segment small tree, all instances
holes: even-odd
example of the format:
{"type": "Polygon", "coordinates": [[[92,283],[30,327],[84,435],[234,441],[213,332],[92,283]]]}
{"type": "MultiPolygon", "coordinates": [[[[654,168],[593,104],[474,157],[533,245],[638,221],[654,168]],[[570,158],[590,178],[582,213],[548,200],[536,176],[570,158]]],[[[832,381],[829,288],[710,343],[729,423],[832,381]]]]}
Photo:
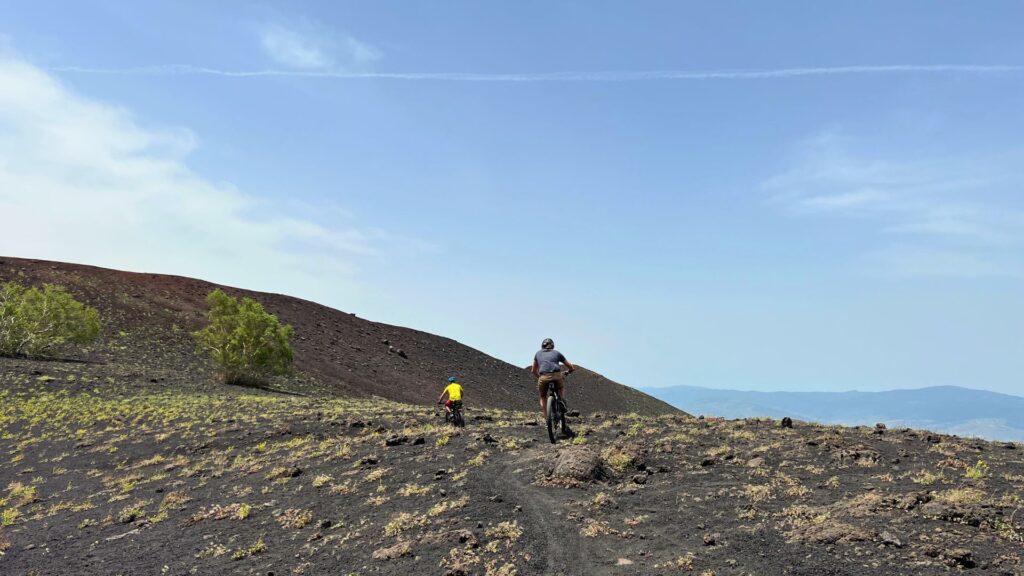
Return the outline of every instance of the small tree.
{"type": "Polygon", "coordinates": [[[0,356],[52,357],[70,344],[88,344],[98,337],[100,329],[99,312],[95,309],[75,300],[62,286],[46,284],[40,289],[35,287],[27,288],[17,283],[12,282],[0,285],[0,356]]]}
{"type": "Polygon", "coordinates": [[[287,373],[293,360],[293,355],[289,341],[294,329],[289,325],[281,325],[276,316],[266,312],[261,304],[250,298],[237,299],[226,294],[219,288],[208,294],[207,301],[210,308],[208,315],[209,325],[193,334],[201,351],[207,353],[221,369],[224,382],[231,384],[250,384],[260,382],[266,375],[287,373]]]}

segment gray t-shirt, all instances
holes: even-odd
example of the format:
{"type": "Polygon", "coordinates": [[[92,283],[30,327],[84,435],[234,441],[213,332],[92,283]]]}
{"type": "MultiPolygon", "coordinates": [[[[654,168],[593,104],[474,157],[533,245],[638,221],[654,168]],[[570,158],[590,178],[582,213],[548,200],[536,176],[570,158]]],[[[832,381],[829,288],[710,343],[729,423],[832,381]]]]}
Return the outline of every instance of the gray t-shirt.
{"type": "Polygon", "coordinates": [[[539,370],[541,374],[545,374],[554,373],[560,371],[560,363],[565,363],[566,359],[561,353],[556,350],[549,350],[543,349],[535,354],[535,359],[539,366],[539,370]]]}

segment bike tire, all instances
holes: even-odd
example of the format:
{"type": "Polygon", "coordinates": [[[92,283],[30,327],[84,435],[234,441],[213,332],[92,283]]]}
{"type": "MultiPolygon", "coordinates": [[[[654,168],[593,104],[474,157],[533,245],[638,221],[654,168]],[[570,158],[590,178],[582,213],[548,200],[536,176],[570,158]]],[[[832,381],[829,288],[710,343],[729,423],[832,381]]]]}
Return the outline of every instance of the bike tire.
{"type": "Polygon", "coordinates": [[[557,408],[558,402],[554,394],[550,394],[547,396],[546,407],[546,422],[549,439],[552,444],[556,443],[557,438],[558,416],[558,412],[557,408]]]}
{"type": "Polygon", "coordinates": [[[455,426],[459,428],[465,427],[464,415],[460,409],[454,412],[455,426]]]}

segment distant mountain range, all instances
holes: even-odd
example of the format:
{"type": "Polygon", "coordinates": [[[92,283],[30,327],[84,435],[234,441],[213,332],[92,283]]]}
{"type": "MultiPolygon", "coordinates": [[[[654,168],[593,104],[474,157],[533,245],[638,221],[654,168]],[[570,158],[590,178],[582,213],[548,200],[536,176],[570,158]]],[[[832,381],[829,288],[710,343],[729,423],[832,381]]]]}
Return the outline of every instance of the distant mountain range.
{"type": "Polygon", "coordinates": [[[762,416],[777,418],[788,416],[798,420],[847,425],[873,425],[880,422],[892,427],[907,427],[995,440],[1024,441],[1024,397],[950,386],[879,392],[763,392],[727,390],[685,386],[661,388],[644,388],[645,392],[690,413],[739,418],[762,416]]]}

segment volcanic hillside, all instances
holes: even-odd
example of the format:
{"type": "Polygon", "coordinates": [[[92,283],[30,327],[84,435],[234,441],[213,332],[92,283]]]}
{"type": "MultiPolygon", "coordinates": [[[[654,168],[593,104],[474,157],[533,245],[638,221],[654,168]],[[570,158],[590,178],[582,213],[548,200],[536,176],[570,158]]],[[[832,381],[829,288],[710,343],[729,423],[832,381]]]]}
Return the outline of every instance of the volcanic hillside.
{"type": "Polygon", "coordinates": [[[694,418],[594,375],[577,380],[593,401],[569,416],[577,435],[552,445],[533,405],[530,380],[522,371],[446,339],[362,320],[290,297],[250,293],[296,328],[299,365],[295,375],[275,384],[306,395],[214,384],[209,367],[194,358],[188,331],[198,325],[209,284],[180,278],[122,273],[85,267],[4,259],[1,278],[60,283],[102,310],[108,322],[101,342],[83,354],[90,362],[0,358],[0,576],[382,575],[487,576],[634,576],[688,574],[704,576],[891,576],[960,574],[1024,576],[1024,447],[907,429],[829,426],[791,420],[694,418]],[[525,410],[473,407],[465,429],[447,426],[432,407],[383,399],[430,400],[452,365],[460,367],[475,403],[522,406],[525,410]]]}
{"type": "MultiPolygon", "coordinates": [[[[226,287],[195,279],[166,275],[131,273],[83,265],[0,257],[0,282],[15,281],[26,285],[61,284],[79,299],[100,310],[104,330],[99,342],[85,352],[84,358],[97,364],[96,372],[123,381],[192,387],[210,385],[214,377],[212,367],[196,354],[190,333],[204,325],[205,296],[217,287],[233,295],[251,297],[296,330],[292,342],[295,353],[294,374],[279,384],[281,388],[309,394],[327,394],[355,398],[375,397],[420,405],[434,401],[449,375],[457,374],[466,387],[466,406],[531,410],[535,405],[534,380],[528,372],[455,341],[416,330],[373,322],[299,298],[226,287]]],[[[573,409],[651,415],[679,412],[668,404],[587,370],[580,370],[572,376],[572,388],[579,391],[570,398],[573,409]]],[[[526,359],[533,350],[524,350],[526,359]]]]}

